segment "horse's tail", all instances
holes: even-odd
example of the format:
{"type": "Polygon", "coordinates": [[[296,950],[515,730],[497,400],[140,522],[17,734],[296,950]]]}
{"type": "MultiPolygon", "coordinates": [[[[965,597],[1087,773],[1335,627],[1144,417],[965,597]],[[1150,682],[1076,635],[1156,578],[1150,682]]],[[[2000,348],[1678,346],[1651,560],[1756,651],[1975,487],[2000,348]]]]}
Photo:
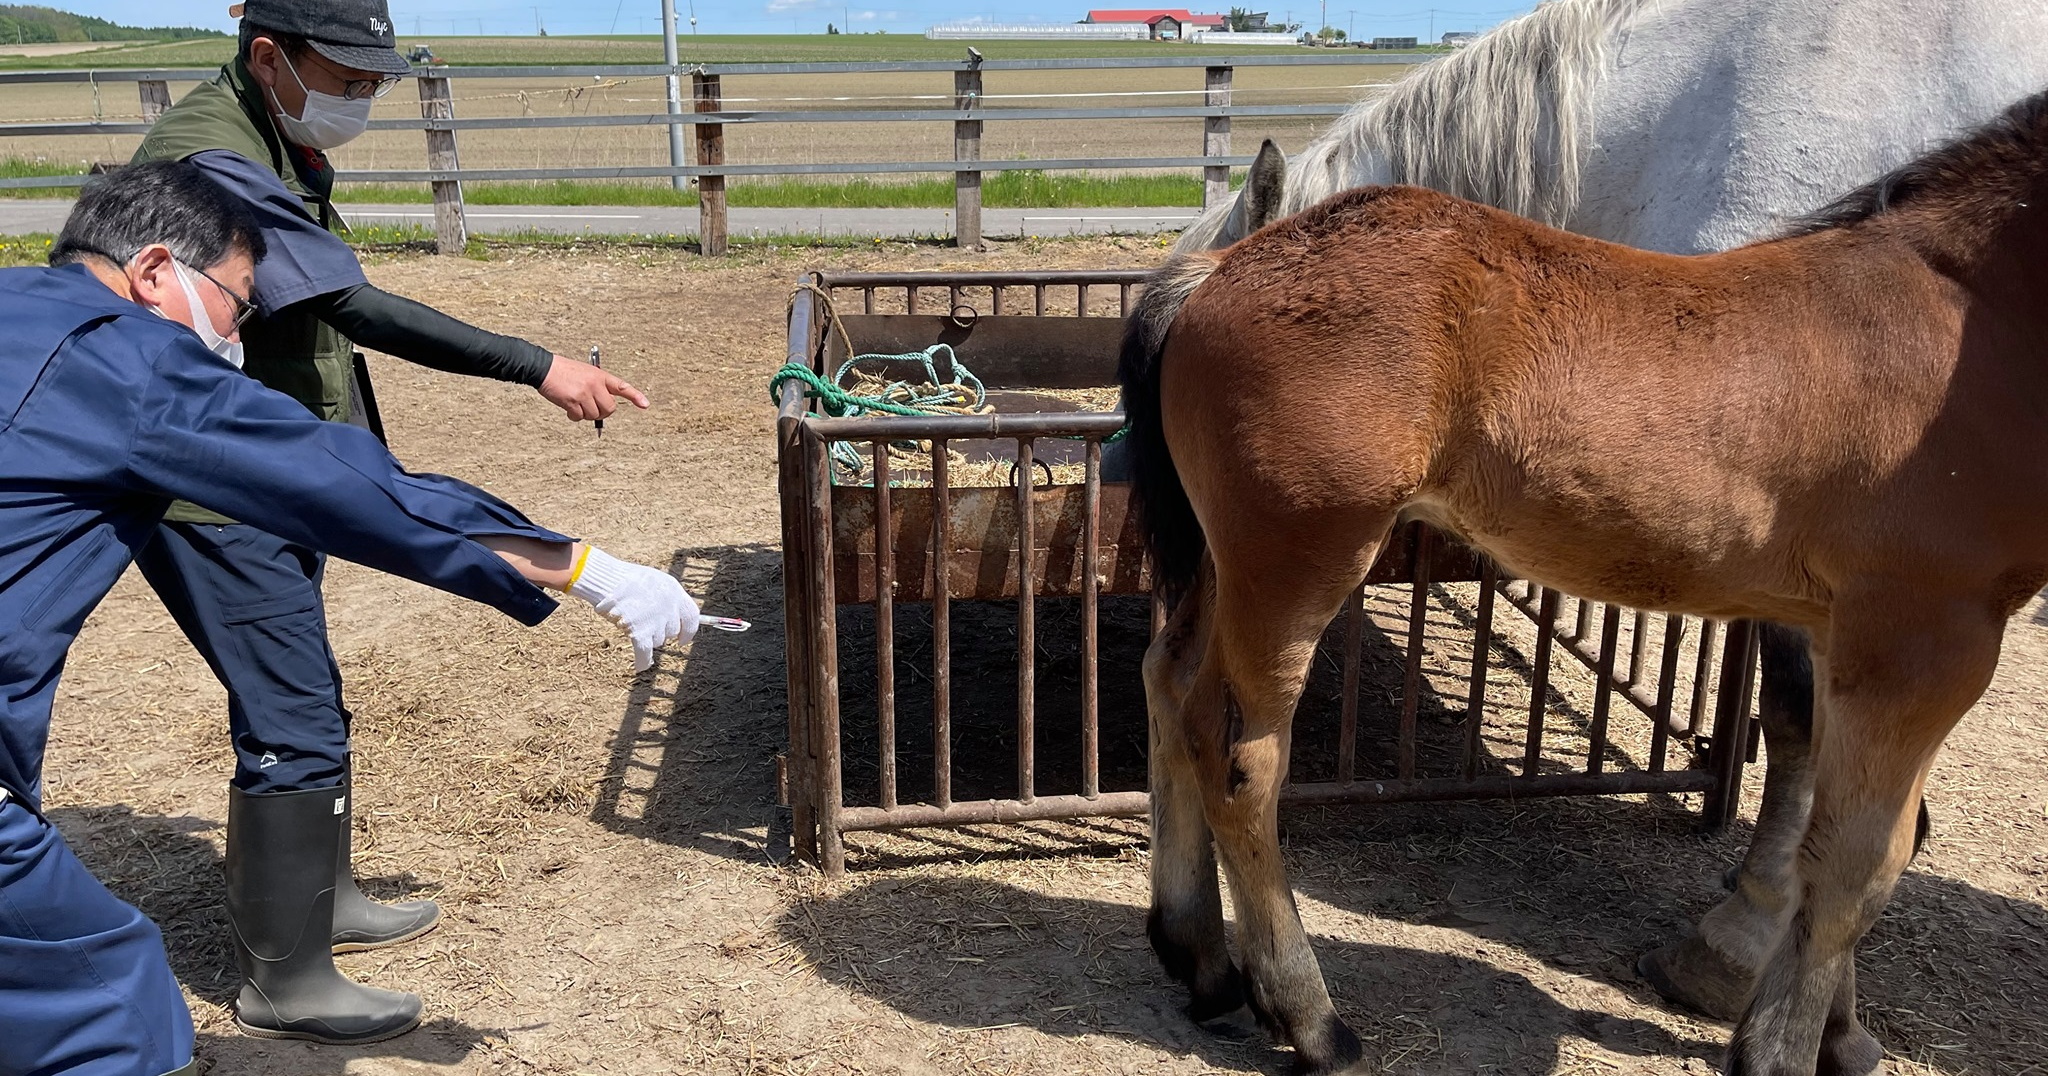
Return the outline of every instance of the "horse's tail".
{"type": "Polygon", "coordinates": [[[1161,359],[1169,331],[1191,293],[1215,271],[1221,252],[1202,252],[1178,255],[1149,277],[1139,300],[1127,320],[1119,366],[1119,376],[1129,428],[1128,445],[1134,493],[1153,566],[1155,588],[1168,595],[1181,592],[1194,583],[1204,545],[1204,537],[1165,441],[1160,408],[1161,359]]]}

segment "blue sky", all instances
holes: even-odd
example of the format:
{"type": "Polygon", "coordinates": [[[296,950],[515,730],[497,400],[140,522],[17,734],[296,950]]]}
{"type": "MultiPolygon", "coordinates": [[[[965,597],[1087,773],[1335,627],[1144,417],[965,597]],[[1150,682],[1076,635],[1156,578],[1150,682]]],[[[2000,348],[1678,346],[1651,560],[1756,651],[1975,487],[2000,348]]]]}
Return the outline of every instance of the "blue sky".
{"type": "MultiPolygon", "coordinates": [[[[931,23],[973,18],[995,21],[1077,21],[1090,5],[1084,0],[1061,5],[1019,0],[676,0],[680,20],[687,19],[693,3],[701,33],[820,33],[828,21],[865,31],[920,32],[931,23]]],[[[458,0],[442,3],[389,0],[400,33],[526,35],[534,31],[536,13],[552,34],[656,33],[660,31],[660,0],[537,0],[531,3],[458,0]]],[[[1533,6],[1487,8],[1488,0],[1468,0],[1470,7],[1419,8],[1416,0],[1327,0],[1330,24],[1361,36],[1427,36],[1450,30],[1483,29],[1533,6]]],[[[57,0],[51,5],[132,25],[194,25],[233,29],[225,0],[57,0]]],[[[1321,7],[1311,0],[1277,0],[1268,7],[1276,20],[1288,16],[1313,28],[1321,7]]],[[[1229,10],[1227,2],[1212,10],[1229,10]]],[[[1096,6],[1127,6],[1105,2],[1096,6]]]]}

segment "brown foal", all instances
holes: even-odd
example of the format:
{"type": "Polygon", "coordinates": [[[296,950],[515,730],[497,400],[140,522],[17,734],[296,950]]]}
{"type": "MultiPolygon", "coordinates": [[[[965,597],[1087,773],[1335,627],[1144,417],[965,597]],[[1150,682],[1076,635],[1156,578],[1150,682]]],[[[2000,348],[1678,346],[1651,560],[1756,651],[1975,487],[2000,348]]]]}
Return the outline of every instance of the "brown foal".
{"type": "Polygon", "coordinates": [[[1787,900],[1752,911],[1747,967],[1709,969],[1749,999],[1730,1048],[1727,1072],[1763,1076],[1872,1072],[1882,1053],[1854,1019],[1853,952],[1911,856],[1920,790],[1936,750],[1992,677],[2005,621],[2048,581],[2048,93],[2017,104],[1999,121],[1852,194],[1785,237],[1717,255],[1679,258],[1604,244],[1417,187],[1368,188],[1340,195],[1223,251],[1182,256],[1157,273],[1130,320],[1122,362],[1136,480],[1162,583],[1181,597],[1146,659],[1153,742],[1153,943],[1168,971],[1191,987],[1197,1019],[1226,1014],[1246,1003],[1313,1074],[1344,1070],[1360,1059],[1360,1043],[1335,1013],[1293,904],[1277,841],[1277,798],[1287,770],[1291,720],[1315,643],[1401,519],[1420,518],[1462,536],[1514,573],[1589,599],[1704,616],[1774,620],[1808,633],[1816,684],[1812,803],[1787,900]],[[1231,879],[1242,971],[1225,948],[1217,860],[1231,879]]]}

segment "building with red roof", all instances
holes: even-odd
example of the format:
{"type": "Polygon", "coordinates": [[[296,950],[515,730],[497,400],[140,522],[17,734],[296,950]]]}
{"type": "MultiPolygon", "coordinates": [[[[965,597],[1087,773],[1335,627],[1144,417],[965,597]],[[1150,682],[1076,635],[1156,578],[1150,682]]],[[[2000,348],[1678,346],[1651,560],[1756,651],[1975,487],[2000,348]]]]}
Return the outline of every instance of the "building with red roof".
{"type": "Polygon", "coordinates": [[[1218,14],[1194,14],[1185,9],[1103,9],[1089,11],[1083,22],[1091,24],[1145,25],[1148,29],[1150,38],[1156,40],[1178,40],[1197,29],[1222,29],[1226,22],[1225,16],[1218,14]]]}

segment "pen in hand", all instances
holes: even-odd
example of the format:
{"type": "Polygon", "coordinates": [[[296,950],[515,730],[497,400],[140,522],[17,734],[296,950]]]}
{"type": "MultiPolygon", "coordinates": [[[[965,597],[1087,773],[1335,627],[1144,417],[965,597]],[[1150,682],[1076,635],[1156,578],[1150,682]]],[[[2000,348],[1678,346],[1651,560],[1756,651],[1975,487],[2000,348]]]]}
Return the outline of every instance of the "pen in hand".
{"type": "MultiPolygon", "coordinates": [[[[593,366],[601,369],[601,360],[599,346],[593,345],[590,350],[590,361],[593,366]]],[[[598,437],[602,438],[604,427],[604,419],[600,417],[595,420],[595,427],[598,437]]]]}

